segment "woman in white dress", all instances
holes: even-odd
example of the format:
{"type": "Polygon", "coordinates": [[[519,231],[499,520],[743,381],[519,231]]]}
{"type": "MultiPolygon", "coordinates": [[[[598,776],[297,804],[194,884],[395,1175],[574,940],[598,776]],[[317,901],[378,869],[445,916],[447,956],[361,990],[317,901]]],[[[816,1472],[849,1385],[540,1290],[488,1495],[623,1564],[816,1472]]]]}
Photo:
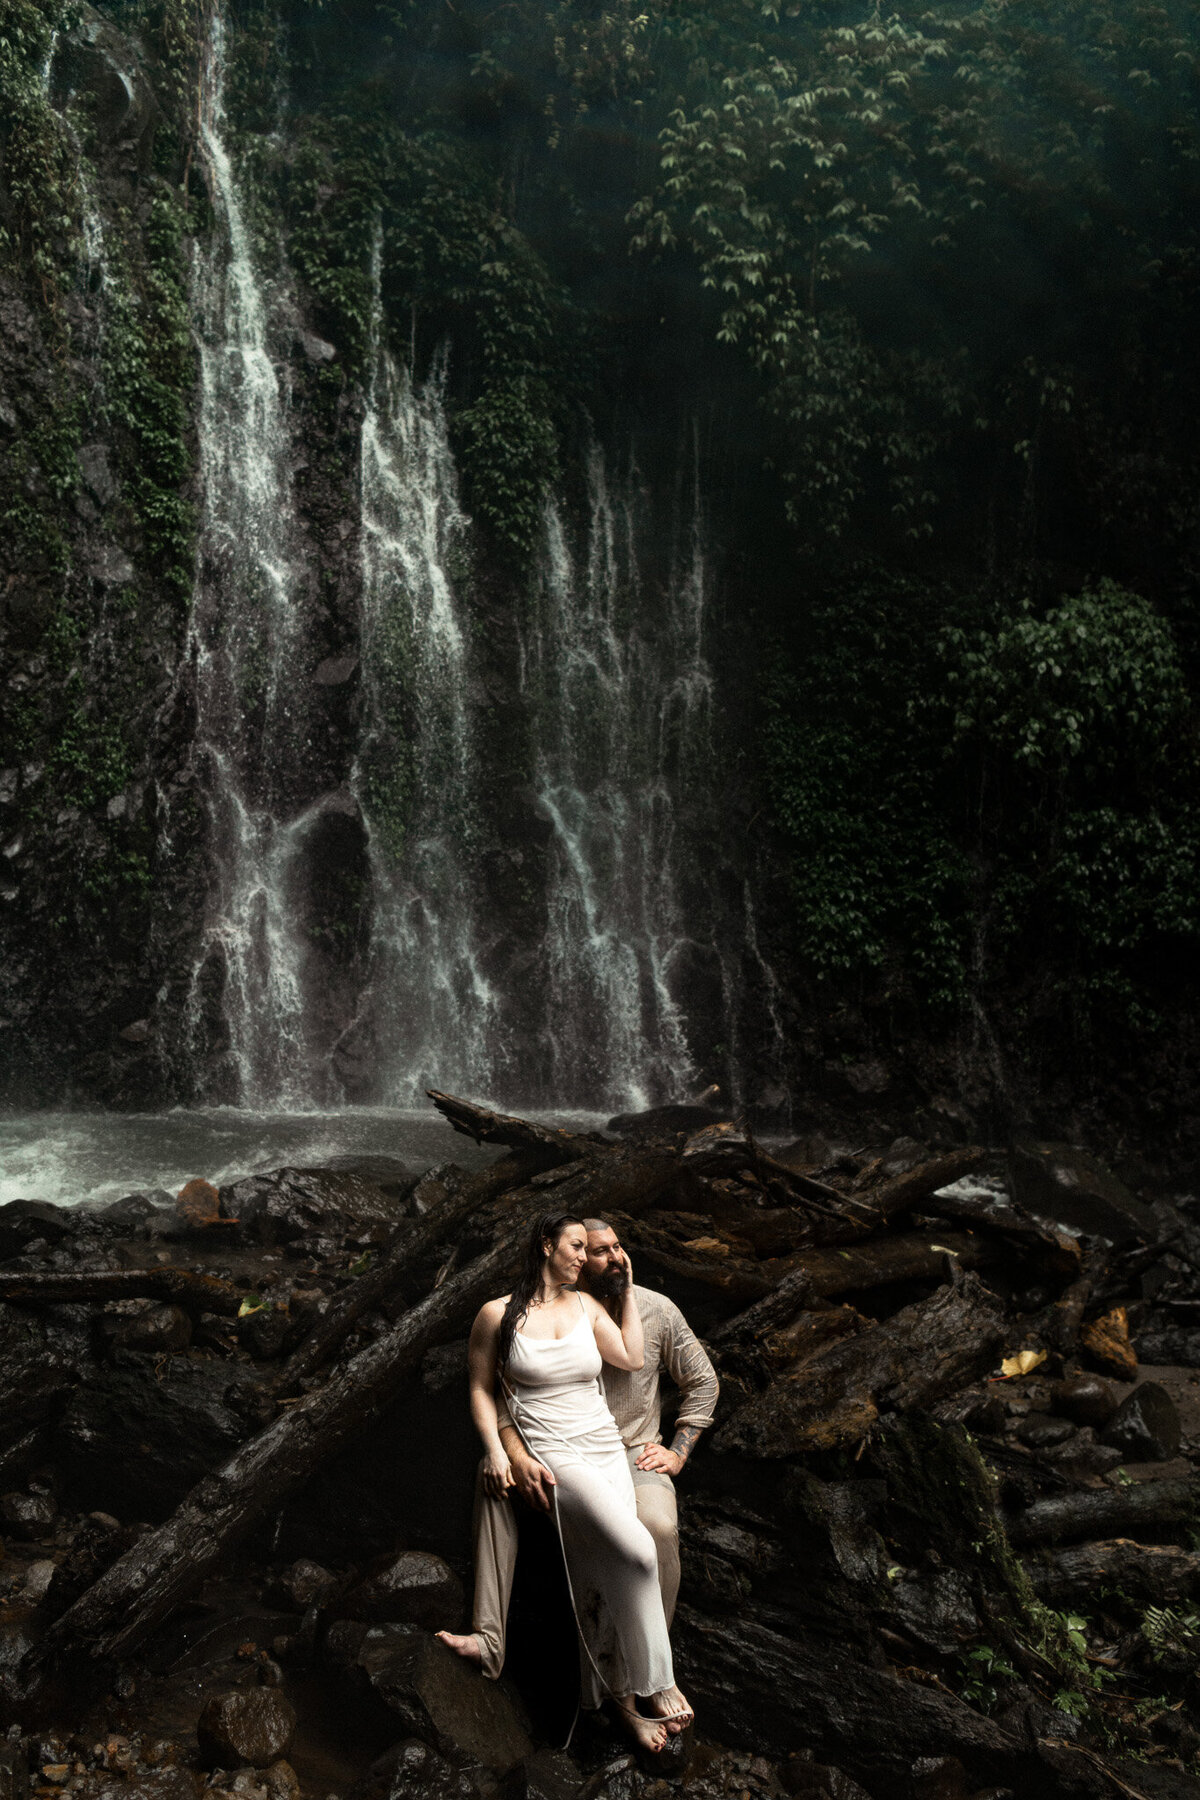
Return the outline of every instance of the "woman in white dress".
{"type": "MultiPolygon", "coordinates": [[[[496,1388],[501,1381],[514,1422],[531,1453],[554,1477],[555,1512],[580,1633],[584,1703],[596,1705],[607,1692],[619,1709],[625,1729],[648,1750],[658,1751],[693,1715],[675,1683],[653,1539],[638,1519],[627,1455],[599,1382],[602,1361],[624,1371],[643,1366],[643,1336],[627,1255],[622,1253],[627,1277],[620,1327],[597,1301],[575,1288],[586,1258],[586,1230],[572,1215],[549,1214],[536,1222],[523,1267],[511,1294],[484,1304],[475,1320],[469,1344],[470,1409],[484,1446],[483,1481],[486,1492],[501,1496],[515,1484],[497,1425],[496,1388]],[[640,1713],[636,1700],[645,1701],[650,1717],[640,1713]]],[[[478,1662],[482,1655],[475,1635],[437,1634],[458,1653],[478,1662]]]]}

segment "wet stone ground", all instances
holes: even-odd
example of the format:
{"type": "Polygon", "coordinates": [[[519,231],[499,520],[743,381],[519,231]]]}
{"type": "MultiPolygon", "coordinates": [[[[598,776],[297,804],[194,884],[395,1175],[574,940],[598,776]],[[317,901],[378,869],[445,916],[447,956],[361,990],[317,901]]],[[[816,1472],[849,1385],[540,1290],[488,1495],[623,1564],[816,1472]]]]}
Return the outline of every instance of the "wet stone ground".
{"type": "MultiPolygon", "coordinates": [[[[608,1718],[574,1714],[573,1649],[560,1589],[529,1562],[514,1600],[511,1674],[493,1685],[435,1643],[434,1630],[461,1627],[468,1607],[474,1444],[465,1406],[464,1316],[335,1457],[320,1460],[125,1659],[64,1670],[30,1701],[21,1680],[43,1635],[119,1558],[132,1556],[203,1478],[326,1379],[326,1369],[279,1389],[286,1362],[393,1247],[470,1182],[491,1182],[470,1225],[430,1247],[348,1327],[333,1367],[382,1341],[502,1227],[502,1179],[445,1168],[418,1176],[378,1156],[366,1168],[279,1171],[215,1190],[194,1182],[174,1201],[135,1196],[95,1212],[19,1202],[0,1209],[0,1717],[0,1800],[199,1800],[200,1795],[313,1800],[761,1800],[995,1800],[1008,1795],[1200,1795],[1200,1542],[1200,1341],[1188,1331],[1198,1237],[1188,1201],[1131,1195],[1122,1246],[1062,1234],[1043,1195],[1036,1214],[1000,1162],[978,1193],[935,1191],[883,1234],[844,1253],[790,1244],[795,1219],[774,1203],[729,1202],[730,1182],[663,1193],[623,1224],[642,1282],[670,1290],[708,1335],[723,1378],[721,1413],[681,1488],[684,1584],[675,1636],[681,1681],[698,1708],[698,1726],[660,1759],[635,1758],[608,1718]],[[223,1285],[215,1310],[193,1292],[99,1292],[96,1280],[161,1271],[210,1276],[223,1285]],[[786,1316],[777,1297],[802,1263],[809,1283],[786,1316]],[[915,1386],[932,1349],[946,1365],[940,1388],[915,1386]],[[20,1284],[60,1276],[79,1283],[51,1297],[20,1284]],[[832,1256],[854,1258],[854,1286],[838,1288],[832,1256]],[[778,1310],[749,1335],[737,1325],[757,1305],[778,1310]]],[[[888,1194],[937,1147],[907,1144],[853,1157],[824,1144],[793,1160],[828,1192],[888,1194]]],[[[543,1191],[513,1180],[521,1218],[543,1191]]]]}

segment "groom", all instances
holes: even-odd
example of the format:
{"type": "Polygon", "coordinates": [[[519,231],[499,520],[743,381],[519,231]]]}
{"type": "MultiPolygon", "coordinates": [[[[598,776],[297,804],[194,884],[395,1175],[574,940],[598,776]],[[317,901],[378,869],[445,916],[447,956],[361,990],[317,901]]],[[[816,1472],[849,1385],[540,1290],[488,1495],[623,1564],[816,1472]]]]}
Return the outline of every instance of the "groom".
{"type": "MultiPolygon", "coordinates": [[[[645,1334],[645,1359],[641,1371],[619,1371],[606,1364],[601,1378],[605,1396],[629,1455],[638,1516],[655,1541],[665,1616],[670,1628],[680,1583],[677,1511],[674,1484],[704,1430],[712,1424],[719,1384],[713,1366],[677,1306],[663,1295],[635,1284],[633,1291],[645,1334]],[[660,1379],[664,1369],[680,1391],[680,1405],[670,1448],[662,1445],[660,1379]]],[[[476,1586],[472,1630],[484,1674],[498,1676],[503,1662],[506,1619],[516,1562],[517,1530],[509,1502],[480,1494],[476,1516],[475,1547],[476,1586]]],[[[578,1283],[618,1318],[626,1277],[619,1259],[619,1238],[607,1221],[587,1218],[587,1261],[578,1283]]],[[[500,1435],[518,1492],[534,1507],[549,1512],[554,1475],[528,1453],[500,1398],[498,1405],[500,1435]]]]}

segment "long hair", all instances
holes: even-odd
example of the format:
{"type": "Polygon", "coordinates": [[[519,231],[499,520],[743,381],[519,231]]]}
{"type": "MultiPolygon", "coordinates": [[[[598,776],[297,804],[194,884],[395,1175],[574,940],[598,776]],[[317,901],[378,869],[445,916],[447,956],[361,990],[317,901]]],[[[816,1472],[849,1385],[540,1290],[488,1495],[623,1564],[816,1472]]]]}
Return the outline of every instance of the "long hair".
{"type": "Polygon", "coordinates": [[[542,1266],[545,1259],[543,1244],[549,1241],[554,1248],[566,1226],[583,1222],[574,1214],[551,1213],[542,1216],[534,1222],[522,1264],[500,1322],[497,1358],[498,1371],[503,1372],[509,1358],[516,1329],[541,1287],[542,1266]]]}

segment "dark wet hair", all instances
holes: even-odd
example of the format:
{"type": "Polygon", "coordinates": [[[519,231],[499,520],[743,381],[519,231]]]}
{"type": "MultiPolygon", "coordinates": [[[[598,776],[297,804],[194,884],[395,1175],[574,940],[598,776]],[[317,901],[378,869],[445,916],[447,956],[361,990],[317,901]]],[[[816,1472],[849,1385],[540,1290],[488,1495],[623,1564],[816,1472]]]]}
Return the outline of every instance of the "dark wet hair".
{"type": "Polygon", "coordinates": [[[570,1225],[582,1225],[583,1221],[573,1214],[551,1213],[542,1216],[534,1222],[522,1264],[500,1322],[497,1358],[497,1367],[502,1373],[510,1357],[515,1330],[541,1288],[542,1267],[545,1260],[544,1243],[548,1241],[556,1248],[563,1231],[570,1225]]]}

